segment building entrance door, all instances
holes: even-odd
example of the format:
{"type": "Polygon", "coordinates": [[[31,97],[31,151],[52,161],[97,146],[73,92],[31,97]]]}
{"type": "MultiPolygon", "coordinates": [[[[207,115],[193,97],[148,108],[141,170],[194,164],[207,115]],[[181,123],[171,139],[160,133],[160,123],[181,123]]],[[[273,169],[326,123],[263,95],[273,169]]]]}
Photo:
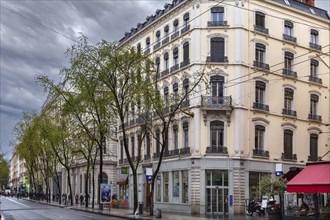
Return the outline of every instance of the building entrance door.
{"type": "Polygon", "coordinates": [[[225,212],[225,198],[228,194],[228,190],[226,189],[221,188],[217,187],[213,187],[211,188],[207,188],[207,213],[212,214],[224,214],[225,212]]]}

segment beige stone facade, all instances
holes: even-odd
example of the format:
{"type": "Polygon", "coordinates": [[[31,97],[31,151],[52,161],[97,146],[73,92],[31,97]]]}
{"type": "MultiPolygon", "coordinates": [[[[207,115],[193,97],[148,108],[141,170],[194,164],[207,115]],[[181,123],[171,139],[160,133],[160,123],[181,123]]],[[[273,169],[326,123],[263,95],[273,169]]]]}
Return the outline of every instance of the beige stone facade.
{"type": "MultiPolygon", "coordinates": [[[[193,117],[178,113],[170,130],[169,151],[164,159],[156,185],[155,200],[156,207],[169,211],[192,213],[221,213],[239,214],[245,211],[245,200],[251,198],[260,198],[258,191],[258,178],[267,173],[274,175],[276,164],[282,164],[284,173],[294,166],[303,167],[308,161],[330,160],[330,154],[320,158],[329,151],[329,65],[329,17],[325,11],[306,4],[290,0],[247,1],[246,0],[224,1],[174,1],[142,23],[135,27],[120,41],[121,45],[136,46],[150,55],[159,71],[161,93],[165,95],[184,91],[186,78],[192,83],[197,72],[204,71],[208,81],[208,85],[202,84],[192,93],[183,107],[193,112],[193,117]]],[[[139,177],[139,201],[146,203],[145,195],[148,190],[145,174],[148,167],[152,168],[157,160],[156,141],[152,139],[146,140],[139,177]]],[[[119,174],[122,167],[129,167],[118,144],[119,174]]],[[[133,117],[127,122],[134,142],[137,138],[133,117]]],[[[132,179],[129,179],[129,198],[132,198],[132,179]]]]}

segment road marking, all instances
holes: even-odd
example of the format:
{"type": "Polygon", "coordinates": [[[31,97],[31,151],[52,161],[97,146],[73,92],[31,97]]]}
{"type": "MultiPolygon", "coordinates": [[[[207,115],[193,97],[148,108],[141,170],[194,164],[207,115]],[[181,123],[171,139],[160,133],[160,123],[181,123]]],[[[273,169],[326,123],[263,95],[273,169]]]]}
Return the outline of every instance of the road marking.
{"type": "Polygon", "coordinates": [[[24,204],[21,203],[9,198],[6,199],[9,200],[13,202],[23,206],[26,207],[31,207],[24,204]]]}

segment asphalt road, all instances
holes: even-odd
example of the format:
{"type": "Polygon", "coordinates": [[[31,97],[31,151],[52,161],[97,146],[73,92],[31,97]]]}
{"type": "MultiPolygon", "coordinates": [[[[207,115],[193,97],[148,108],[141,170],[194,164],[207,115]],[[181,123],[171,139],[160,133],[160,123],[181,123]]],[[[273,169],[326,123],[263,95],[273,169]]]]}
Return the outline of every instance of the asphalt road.
{"type": "Polygon", "coordinates": [[[0,211],[5,220],[95,220],[103,220],[107,219],[116,220],[122,220],[122,218],[113,217],[102,215],[73,210],[69,208],[63,208],[46,205],[32,202],[20,199],[18,200],[14,197],[5,197],[1,196],[0,199],[1,204],[0,205],[0,211]]]}

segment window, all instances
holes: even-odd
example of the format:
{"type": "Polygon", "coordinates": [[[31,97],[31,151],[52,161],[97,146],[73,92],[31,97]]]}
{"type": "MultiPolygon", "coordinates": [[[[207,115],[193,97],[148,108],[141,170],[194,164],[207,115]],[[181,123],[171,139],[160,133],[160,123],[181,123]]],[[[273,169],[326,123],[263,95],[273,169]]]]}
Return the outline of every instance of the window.
{"type": "Polygon", "coordinates": [[[183,171],[182,172],[182,203],[188,203],[188,195],[189,183],[189,179],[188,172],[189,171],[185,170],[183,171]]]}
{"type": "Polygon", "coordinates": [[[158,76],[160,73],[160,59],[158,56],[155,61],[156,67],[156,71],[158,76]]]}
{"type": "Polygon", "coordinates": [[[147,37],[146,40],[146,50],[150,49],[150,37],[147,37]]]}
{"type": "Polygon", "coordinates": [[[179,51],[178,53],[178,48],[176,48],[178,47],[174,48],[173,53],[173,66],[180,64],[179,63],[178,55],[179,51]]]}
{"type": "Polygon", "coordinates": [[[160,31],[157,31],[156,33],[156,37],[155,42],[158,43],[160,42],[160,31]]]}
{"type": "Polygon", "coordinates": [[[156,154],[159,154],[160,152],[160,143],[161,139],[160,135],[160,131],[158,128],[156,131],[156,154]]]}
{"type": "Polygon", "coordinates": [[[135,155],[135,140],[134,136],[132,137],[131,138],[131,158],[134,159],[135,155]]]}
{"type": "Polygon", "coordinates": [[[180,66],[183,67],[189,64],[190,63],[189,58],[189,42],[185,42],[183,45],[183,61],[180,66]]]}
{"type": "Polygon", "coordinates": [[[215,37],[210,39],[211,43],[210,42],[211,50],[211,57],[207,59],[209,59],[209,61],[214,62],[228,62],[227,57],[225,57],[225,42],[224,38],[219,37],[215,37]]]}
{"type": "Polygon", "coordinates": [[[258,150],[264,150],[264,139],[265,127],[261,125],[256,125],[255,128],[255,149],[258,150]]]}
{"type": "Polygon", "coordinates": [[[164,95],[165,103],[165,107],[168,107],[169,105],[169,91],[168,87],[165,87],[164,90],[164,95]]]}
{"type": "Polygon", "coordinates": [[[164,56],[164,70],[168,70],[169,68],[169,57],[168,53],[165,53],[164,56]]]}
{"type": "Polygon", "coordinates": [[[173,171],[173,196],[174,198],[178,198],[180,195],[180,184],[179,171],[173,171]]]}
{"type": "Polygon", "coordinates": [[[256,47],[255,56],[256,61],[260,63],[265,63],[265,58],[266,46],[262,44],[258,43],[256,43],[256,47]]]}
{"type": "Polygon", "coordinates": [[[293,36],[293,23],[291,21],[287,21],[287,19],[284,23],[284,34],[288,36],[293,36]]]}
{"type": "Polygon", "coordinates": [[[318,161],[318,135],[316,134],[310,134],[310,155],[308,159],[310,161],[318,161]]]}
{"type": "Polygon", "coordinates": [[[187,78],[185,78],[183,82],[183,85],[184,97],[185,95],[184,100],[182,104],[182,107],[186,107],[189,106],[189,79],[187,78]]]}
{"type": "Polygon", "coordinates": [[[161,175],[159,175],[161,174],[157,175],[156,180],[156,186],[155,186],[156,188],[155,199],[157,202],[161,202],[161,175]]]}
{"type": "Polygon", "coordinates": [[[223,25],[224,19],[224,8],[222,7],[214,7],[212,8],[211,9],[211,20],[212,24],[216,26],[223,25]]]}
{"type": "Polygon", "coordinates": [[[256,26],[261,28],[265,28],[265,14],[261,12],[257,11],[255,14],[255,24],[256,26]]]}
{"type": "Polygon", "coordinates": [[[314,44],[318,44],[318,31],[313,29],[311,31],[311,37],[310,42],[314,44]]]}
{"type": "Polygon", "coordinates": [[[294,56],[293,54],[289,52],[285,52],[284,61],[284,69],[288,71],[292,71],[293,64],[293,60],[294,56]]]}
{"type": "Polygon", "coordinates": [[[285,129],[284,132],[284,158],[287,159],[292,159],[293,153],[293,131],[288,129],[285,129]]]}
{"type": "Polygon", "coordinates": [[[289,88],[285,88],[284,101],[284,108],[288,110],[291,110],[292,108],[293,96],[294,92],[293,90],[289,88]]]}
{"type": "Polygon", "coordinates": [[[167,24],[164,28],[164,36],[166,39],[169,35],[169,27],[167,24]]]}
{"type": "Polygon", "coordinates": [[[138,43],[137,46],[137,53],[141,53],[141,43],[138,43]]]}
{"type": "Polygon", "coordinates": [[[178,148],[178,125],[174,125],[173,128],[173,144],[174,150],[177,150],[178,148]]]}
{"type": "Polygon", "coordinates": [[[189,124],[188,122],[184,122],[183,125],[183,138],[184,148],[188,148],[189,146],[189,124]]]}
{"type": "Polygon", "coordinates": [[[163,202],[169,202],[169,174],[168,172],[164,172],[163,175],[163,188],[164,186],[163,193],[163,202]]]}
{"type": "Polygon", "coordinates": [[[210,140],[212,148],[213,147],[223,147],[224,143],[223,139],[224,137],[224,123],[221,121],[212,121],[211,123],[210,121],[210,126],[211,140],[210,140]]]}
{"type": "Polygon", "coordinates": [[[178,19],[175,19],[173,23],[173,35],[172,33],[171,38],[172,40],[178,37],[179,35],[179,23],[178,19]]]}
{"type": "Polygon", "coordinates": [[[146,135],[146,155],[149,156],[150,156],[151,142],[150,134],[149,131],[146,135]]]}
{"type": "Polygon", "coordinates": [[[183,23],[183,28],[181,32],[184,33],[189,30],[190,27],[189,22],[189,13],[185,13],[187,14],[184,14],[183,19],[184,25],[183,23]]]}
{"type": "Polygon", "coordinates": [[[313,77],[317,77],[318,75],[319,61],[315,60],[316,59],[311,59],[310,66],[310,75],[313,77]]]}
{"type": "Polygon", "coordinates": [[[313,115],[317,115],[318,110],[318,106],[319,96],[315,94],[311,94],[310,97],[310,114],[313,115]]]}
{"type": "Polygon", "coordinates": [[[215,75],[210,77],[211,88],[211,92],[213,103],[215,102],[217,103],[221,102],[221,100],[224,94],[223,93],[224,77],[219,75],[215,75]]]}
{"type": "Polygon", "coordinates": [[[177,104],[179,100],[178,87],[178,83],[174,83],[173,86],[173,99],[175,104],[177,104]]]}
{"type": "Polygon", "coordinates": [[[120,159],[123,160],[124,151],[123,148],[124,150],[123,144],[123,140],[121,140],[120,143],[120,159]]]}
{"type": "Polygon", "coordinates": [[[256,81],[256,87],[255,102],[257,103],[264,104],[265,102],[265,95],[266,83],[262,81],[256,81]]]}

